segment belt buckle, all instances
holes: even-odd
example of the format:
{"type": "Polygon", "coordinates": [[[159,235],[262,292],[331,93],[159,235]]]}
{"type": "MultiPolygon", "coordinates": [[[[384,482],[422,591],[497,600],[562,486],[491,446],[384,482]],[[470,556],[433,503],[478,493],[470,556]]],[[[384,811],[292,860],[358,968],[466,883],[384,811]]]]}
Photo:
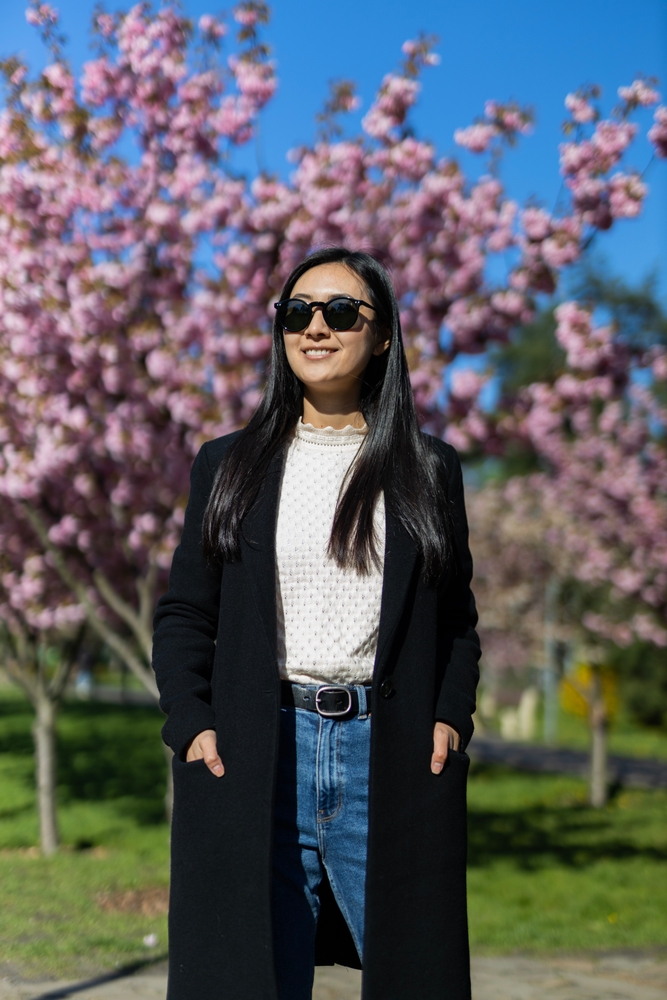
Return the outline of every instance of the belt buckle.
{"type": "Polygon", "coordinates": [[[315,708],[319,715],[326,718],[337,718],[346,715],[351,711],[353,703],[352,692],[348,689],[340,686],[332,685],[325,685],[317,689],[315,696],[315,708]],[[320,696],[322,693],[335,692],[339,692],[344,691],[348,697],[348,704],[344,709],[331,712],[323,710],[320,706],[320,696]]]}

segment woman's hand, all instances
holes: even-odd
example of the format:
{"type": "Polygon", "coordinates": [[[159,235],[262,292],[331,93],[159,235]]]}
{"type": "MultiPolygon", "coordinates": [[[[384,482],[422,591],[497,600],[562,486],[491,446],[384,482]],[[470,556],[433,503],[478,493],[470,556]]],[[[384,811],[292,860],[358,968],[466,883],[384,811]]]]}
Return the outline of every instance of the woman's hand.
{"type": "Polygon", "coordinates": [[[209,729],[201,732],[192,740],[188,747],[186,757],[186,762],[191,762],[197,760],[203,759],[211,772],[217,777],[223,776],[224,772],[224,767],[217,751],[217,743],[215,730],[209,729]]]}
{"type": "Polygon", "coordinates": [[[460,743],[460,737],[456,730],[448,724],[441,722],[436,722],[434,727],[433,742],[434,748],[431,763],[431,772],[438,775],[442,770],[447,759],[449,748],[458,751],[460,743]]]}

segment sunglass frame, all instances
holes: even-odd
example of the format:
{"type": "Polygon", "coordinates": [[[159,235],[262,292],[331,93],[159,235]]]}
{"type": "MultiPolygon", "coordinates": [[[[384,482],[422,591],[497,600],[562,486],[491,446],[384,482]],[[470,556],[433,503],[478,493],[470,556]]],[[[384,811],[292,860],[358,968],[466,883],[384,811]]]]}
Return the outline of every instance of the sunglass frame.
{"type": "Polygon", "coordinates": [[[324,321],[333,332],[347,332],[355,325],[358,319],[361,304],[375,310],[374,306],[366,301],[342,295],[338,295],[325,302],[319,301],[307,302],[301,299],[293,298],[282,300],[274,304],[274,308],[278,311],[282,307],[287,307],[292,301],[308,308],[309,314],[303,327],[297,330],[290,330],[285,326],[283,317],[278,313],[278,320],[284,331],[290,333],[301,333],[305,331],[312,321],[315,309],[321,307],[324,321]],[[342,301],[353,304],[356,308],[356,313],[353,320],[350,324],[343,327],[332,326],[327,317],[327,309],[336,301],[342,301]]]}

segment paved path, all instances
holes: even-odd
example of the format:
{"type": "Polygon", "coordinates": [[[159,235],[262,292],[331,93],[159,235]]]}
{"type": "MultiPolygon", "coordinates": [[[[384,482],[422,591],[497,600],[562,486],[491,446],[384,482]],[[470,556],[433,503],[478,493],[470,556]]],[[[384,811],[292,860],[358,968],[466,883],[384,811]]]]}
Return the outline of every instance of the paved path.
{"type": "MultiPolygon", "coordinates": [[[[557,958],[542,960],[518,957],[480,958],[473,959],[473,1000],[664,1000],[667,996],[667,957],[655,958],[627,955],[609,955],[601,957],[557,958]]],[[[112,980],[72,984],[42,983],[14,983],[7,979],[0,980],[0,1000],[158,1000],[165,1000],[166,978],[161,968],[151,971],[112,980]]],[[[336,967],[318,970],[313,1000],[360,1000],[360,973],[336,967]]],[[[420,1000],[414,996],[404,1000],[420,1000]]]]}

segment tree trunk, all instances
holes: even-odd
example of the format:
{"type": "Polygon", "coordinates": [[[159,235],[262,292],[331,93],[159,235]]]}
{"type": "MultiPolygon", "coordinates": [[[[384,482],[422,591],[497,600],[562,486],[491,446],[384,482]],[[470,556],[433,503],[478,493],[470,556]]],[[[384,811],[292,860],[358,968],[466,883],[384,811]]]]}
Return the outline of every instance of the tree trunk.
{"type": "Polygon", "coordinates": [[[544,656],[543,685],[544,703],[543,734],[545,744],[555,744],[557,736],[558,714],[558,674],[557,643],[555,633],[555,629],[558,613],[558,604],[560,593],[560,583],[556,577],[552,576],[547,583],[545,595],[544,636],[544,656]]]}
{"type": "Polygon", "coordinates": [[[39,693],[35,707],[35,718],[33,724],[33,736],[35,748],[37,801],[40,831],[40,842],[43,855],[50,856],[57,850],[59,842],[56,813],[56,771],[55,728],[56,706],[43,691],[39,693]]]}
{"type": "Polygon", "coordinates": [[[591,746],[590,771],[590,784],[589,795],[591,807],[600,808],[606,804],[608,791],[607,772],[607,710],[603,695],[600,670],[594,667],[592,671],[592,680],[590,704],[591,746]]]}

